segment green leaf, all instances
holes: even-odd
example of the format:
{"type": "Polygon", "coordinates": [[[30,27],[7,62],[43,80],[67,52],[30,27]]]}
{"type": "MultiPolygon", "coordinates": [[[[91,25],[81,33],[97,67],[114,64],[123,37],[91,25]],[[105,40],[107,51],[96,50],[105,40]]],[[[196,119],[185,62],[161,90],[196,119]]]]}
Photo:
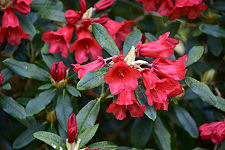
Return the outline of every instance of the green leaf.
{"type": "Polygon", "coordinates": [[[93,100],[91,101],[81,109],[77,115],[76,119],[77,121],[77,131],[78,135],[83,131],[89,127],[93,126],[95,123],[99,113],[100,107],[100,102],[97,100],[93,100]]]}
{"type": "Polygon", "coordinates": [[[41,9],[45,8],[50,7],[51,4],[50,1],[42,0],[34,0],[36,1],[32,1],[32,3],[30,5],[31,8],[38,11],[41,9]]]}
{"type": "Polygon", "coordinates": [[[189,113],[189,112],[186,111],[186,110],[179,106],[178,106],[174,108],[175,110],[175,111],[177,118],[182,126],[189,134],[191,136],[194,138],[197,138],[199,134],[197,125],[196,124],[196,123],[189,113]]]}
{"type": "Polygon", "coordinates": [[[186,77],[188,78],[185,78],[185,81],[186,83],[196,95],[198,95],[202,100],[203,101],[211,105],[216,106],[217,104],[217,99],[216,97],[211,91],[207,85],[198,81],[197,80],[190,77],[186,77]]]}
{"type": "Polygon", "coordinates": [[[69,95],[65,92],[61,92],[58,97],[57,99],[56,112],[57,119],[59,122],[59,123],[64,130],[67,131],[67,123],[70,116],[72,114],[73,110],[70,99],[69,95]]]}
{"type": "Polygon", "coordinates": [[[51,102],[54,97],[56,93],[54,90],[50,89],[41,93],[36,97],[35,98],[30,100],[28,103],[26,107],[27,116],[31,116],[40,112],[41,111],[51,102]]]}
{"type": "Polygon", "coordinates": [[[131,142],[133,146],[137,148],[141,148],[143,149],[145,147],[149,140],[151,135],[152,129],[152,121],[146,117],[141,117],[143,118],[136,118],[132,126],[131,131],[131,142]]]}
{"type": "Polygon", "coordinates": [[[5,55],[8,56],[13,55],[14,52],[18,49],[18,45],[12,45],[8,43],[7,44],[4,50],[5,50],[5,55]]]}
{"type": "Polygon", "coordinates": [[[13,75],[13,72],[6,68],[7,69],[3,69],[1,72],[1,73],[4,78],[4,80],[2,84],[6,83],[13,75]]]}
{"type": "Polygon", "coordinates": [[[197,147],[192,150],[207,150],[209,149],[198,147],[197,147]]]}
{"type": "Polygon", "coordinates": [[[150,41],[156,41],[157,39],[155,36],[150,33],[145,33],[146,38],[150,41]]]}
{"type": "Polygon", "coordinates": [[[21,134],[17,137],[13,144],[13,148],[15,149],[19,149],[23,147],[24,147],[30,143],[34,140],[33,133],[37,132],[38,131],[42,130],[46,127],[40,124],[37,125],[35,125],[28,128],[21,134]]]}
{"type": "Polygon", "coordinates": [[[47,83],[38,87],[38,90],[44,90],[49,89],[53,86],[52,85],[51,83],[47,83]]]}
{"type": "Polygon", "coordinates": [[[92,23],[92,27],[93,33],[95,37],[95,38],[99,44],[100,44],[102,48],[106,50],[111,56],[117,55],[117,56],[121,55],[121,54],[115,42],[111,36],[109,34],[105,28],[100,24],[96,23],[92,23]]]}
{"type": "Polygon", "coordinates": [[[63,12],[59,10],[48,8],[44,9],[41,10],[43,11],[39,11],[38,14],[39,17],[53,21],[55,21],[65,23],[66,21],[65,17],[64,16],[64,12],[63,12]]]}
{"type": "Polygon", "coordinates": [[[137,44],[140,40],[141,42],[142,34],[140,30],[134,30],[134,31],[128,34],[125,40],[123,47],[123,55],[126,56],[129,52],[131,50],[132,46],[136,47],[137,44]]]}
{"type": "Polygon", "coordinates": [[[71,85],[67,85],[66,89],[67,89],[68,92],[72,95],[76,97],[80,97],[81,95],[79,91],[72,86],[71,85]]]}
{"type": "Polygon", "coordinates": [[[7,83],[3,84],[0,88],[4,89],[5,90],[11,90],[11,86],[10,83],[7,83]]]}
{"type": "Polygon", "coordinates": [[[223,44],[221,39],[213,37],[214,36],[208,36],[207,43],[209,47],[209,50],[213,55],[218,57],[221,53],[223,49],[223,44]]]}
{"type": "Polygon", "coordinates": [[[108,72],[109,68],[105,67],[103,68],[101,68],[94,71],[90,71],[85,74],[78,83],[77,85],[77,89],[82,90],[86,90],[91,89],[97,87],[105,82],[104,79],[104,75],[108,72]]]}
{"type": "Polygon", "coordinates": [[[102,150],[112,150],[118,147],[117,145],[112,142],[108,141],[100,141],[102,142],[97,142],[92,144],[87,147],[93,149],[95,148],[98,148],[102,150]]]}
{"type": "Polygon", "coordinates": [[[99,126],[99,124],[94,125],[96,126],[90,127],[85,130],[80,134],[78,135],[78,139],[82,139],[81,140],[79,147],[80,148],[84,146],[86,144],[92,139],[96,132],[99,126]]]}
{"type": "Polygon", "coordinates": [[[171,150],[171,136],[170,134],[163,124],[160,118],[158,116],[154,123],[154,136],[155,134],[154,138],[156,141],[156,142],[161,150],[171,150]]]}
{"type": "Polygon", "coordinates": [[[145,89],[141,86],[140,85],[136,91],[135,91],[137,99],[141,105],[146,107],[146,109],[144,113],[152,120],[154,121],[156,118],[156,111],[154,107],[155,106],[150,106],[148,105],[147,96],[145,94],[145,89]]]}
{"type": "Polygon", "coordinates": [[[33,135],[35,138],[40,140],[44,142],[52,147],[57,150],[61,150],[65,149],[65,141],[59,136],[53,133],[48,132],[44,131],[37,131],[39,132],[35,132],[33,135]]]}
{"type": "Polygon", "coordinates": [[[195,46],[189,51],[187,60],[186,64],[186,68],[187,67],[198,61],[200,59],[204,52],[204,47],[202,46],[195,46]]]}
{"type": "Polygon", "coordinates": [[[212,8],[213,6],[216,10],[217,9],[221,11],[225,11],[225,2],[223,1],[217,1],[213,3],[212,8]]]}
{"type": "Polygon", "coordinates": [[[15,100],[10,97],[0,94],[0,108],[4,110],[2,111],[4,111],[14,117],[19,119],[23,119],[26,118],[26,113],[24,107],[16,102],[15,100]]]}
{"type": "Polygon", "coordinates": [[[218,25],[203,24],[202,23],[199,27],[200,30],[205,33],[209,35],[211,35],[218,38],[221,37],[225,37],[225,29],[224,29],[218,25]]]}
{"type": "Polygon", "coordinates": [[[216,95],[217,101],[217,105],[216,103],[215,107],[225,112],[225,99],[221,97],[217,96],[216,95]]]}
{"type": "Polygon", "coordinates": [[[42,81],[48,81],[50,76],[50,74],[46,71],[38,67],[34,64],[32,64],[25,62],[19,61],[9,58],[3,61],[3,62],[6,67],[14,72],[19,75],[25,77],[34,79],[42,81]]]}
{"type": "Polygon", "coordinates": [[[157,37],[161,35],[167,33],[165,32],[170,32],[170,37],[174,37],[177,33],[178,30],[180,26],[180,22],[173,22],[168,25],[168,26],[161,30],[157,33],[157,37]]]}
{"type": "Polygon", "coordinates": [[[34,35],[35,37],[36,31],[36,30],[32,22],[28,16],[19,14],[18,12],[17,14],[20,24],[21,25],[23,30],[30,35],[30,39],[33,39],[34,35]]]}

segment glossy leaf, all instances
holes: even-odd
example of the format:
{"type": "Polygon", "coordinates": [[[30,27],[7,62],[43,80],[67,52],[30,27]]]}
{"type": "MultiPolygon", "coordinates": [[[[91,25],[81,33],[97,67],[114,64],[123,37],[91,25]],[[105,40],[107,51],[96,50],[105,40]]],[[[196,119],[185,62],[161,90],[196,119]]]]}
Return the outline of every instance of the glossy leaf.
{"type": "Polygon", "coordinates": [[[44,90],[49,89],[53,86],[52,85],[51,83],[47,83],[38,87],[38,90],[44,90]]]}
{"type": "Polygon", "coordinates": [[[216,103],[215,107],[225,112],[225,99],[221,97],[216,96],[217,100],[217,105],[216,103]]]}
{"type": "Polygon", "coordinates": [[[81,94],[77,89],[70,85],[69,84],[66,88],[69,93],[74,96],[77,97],[81,96],[81,94]]]}
{"type": "Polygon", "coordinates": [[[218,57],[221,53],[223,49],[223,44],[221,39],[213,37],[214,36],[208,36],[207,43],[209,47],[209,50],[213,55],[218,57]]]}
{"type": "Polygon", "coordinates": [[[156,41],[157,39],[155,36],[150,33],[145,33],[146,38],[150,41],[156,41]]]}
{"type": "Polygon", "coordinates": [[[102,142],[97,142],[90,145],[88,145],[88,148],[94,149],[95,148],[100,148],[102,150],[111,150],[117,148],[118,146],[112,142],[108,141],[100,141],[102,142]]]}
{"type": "Polygon", "coordinates": [[[38,14],[41,18],[48,19],[48,20],[60,22],[65,23],[66,21],[66,20],[64,16],[64,12],[63,12],[59,10],[48,8],[44,9],[41,10],[43,11],[39,11],[38,14]]]}
{"type": "Polygon", "coordinates": [[[203,46],[195,46],[189,51],[187,60],[186,64],[186,68],[187,67],[198,61],[202,56],[204,52],[204,50],[203,46]]]}
{"type": "Polygon", "coordinates": [[[221,37],[225,37],[225,29],[224,29],[218,25],[203,24],[202,23],[199,27],[200,30],[205,33],[213,36],[218,38],[221,37]]]}
{"type": "Polygon", "coordinates": [[[3,84],[7,82],[13,75],[13,72],[6,68],[2,70],[1,73],[4,78],[3,83],[3,84]]]}

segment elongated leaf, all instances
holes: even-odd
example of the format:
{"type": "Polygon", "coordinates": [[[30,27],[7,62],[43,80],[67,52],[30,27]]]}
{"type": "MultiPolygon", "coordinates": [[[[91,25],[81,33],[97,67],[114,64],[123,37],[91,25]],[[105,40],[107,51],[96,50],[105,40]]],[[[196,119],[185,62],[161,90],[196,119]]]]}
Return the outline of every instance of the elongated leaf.
{"type": "Polygon", "coordinates": [[[65,92],[62,93],[61,92],[57,99],[56,111],[56,115],[59,122],[59,123],[64,130],[67,131],[67,123],[69,118],[73,111],[73,110],[70,99],[69,95],[65,92]]]}
{"type": "Polygon", "coordinates": [[[137,90],[135,91],[137,99],[141,105],[146,107],[146,109],[144,113],[152,120],[154,121],[156,118],[156,112],[154,106],[150,106],[148,105],[147,96],[145,94],[145,89],[143,87],[139,86],[137,90]]]}
{"type": "Polygon", "coordinates": [[[19,75],[25,77],[34,79],[42,81],[46,81],[50,79],[49,78],[50,74],[46,71],[38,67],[34,64],[32,64],[25,62],[19,61],[9,58],[3,61],[3,62],[6,67],[14,72],[19,75]]]}
{"type": "Polygon", "coordinates": [[[183,128],[194,138],[197,138],[199,134],[197,125],[196,124],[196,123],[189,113],[190,112],[188,112],[184,109],[181,107],[177,106],[176,108],[175,106],[175,112],[178,119],[183,128]]]}
{"type": "Polygon", "coordinates": [[[42,0],[34,0],[36,1],[32,1],[32,3],[30,5],[31,8],[38,11],[41,9],[45,8],[50,7],[51,4],[50,1],[42,0]]]}
{"type": "Polygon", "coordinates": [[[171,150],[171,136],[170,134],[165,127],[162,122],[160,118],[158,116],[154,123],[154,136],[155,134],[154,138],[156,141],[156,142],[161,150],[171,150]]]}
{"type": "Polygon", "coordinates": [[[225,99],[221,97],[216,96],[217,100],[217,105],[216,103],[215,107],[225,112],[225,99]]]}
{"type": "Polygon", "coordinates": [[[13,147],[14,149],[18,149],[23,147],[29,144],[30,143],[34,140],[33,133],[37,132],[38,131],[42,130],[46,127],[40,124],[36,124],[38,125],[32,126],[28,128],[21,134],[17,137],[13,144],[13,147]]]}
{"type": "Polygon", "coordinates": [[[0,108],[4,110],[7,113],[16,118],[20,119],[24,119],[26,117],[26,113],[24,107],[16,102],[15,100],[10,97],[0,94],[0,108]]]}
{"type": "Polygon", "coordinates": [[[3,84],[0,88],[4,89],[5,90],[11,90],[11,86],[10,83],[7,83],[3,84]]]}
{"type": "Polygon", "coordinates": [[[39,132],[35,132],[33,135],[35,138],[40,140],[44,142],[52,147],[57,150],[64,150],[65,148],[65,141],[59,136],[53,133],[48,132],[44,131],[37,131],[39,132]]]}
{"type": "Polygon", "coordinates": [[[108,72],[108,68],[106,67],[102,68],[101,68],[94,71],[90,71],[82,77],[80,81],[79,81],[77,85],[77,89],[82,90],[86,90],[91,89],[97,87],[102,84],[104,83],[104,75],[108,72]]]}
{"type": "Polygon", "coordinates": [[[203,101],[211,105],[216,106],[217,104],[217,99],[216,97],[211,91],[207,85],[198,81],[197,80],[190,77],[186,77],[188,78],[185,78],[185,81],[186,83],[196,95],[198,95],[202,100],[203,101]]]}
{"type": "Polygon", "coordinates": [[[44,90],[49,89],[53,86],[52,85],[51,83],[47,83],[47,84],[42,85],[37,88],[40,90],[44,90]]]}
{"type": "Polygon", "coordinates": [[[1,72],[1,73],[4,78],[3,83],[2,84],[6,83],[13,75],[13,72],[6,68],[7,69],[3,69],[1,72]]]}
{"type": "Polygon", "coordinates": [[[157,39],[155,36],[150,33],[145,33],[146,38],[150,41],[156,41],[157,39]]]}
{"type": "Polygon", "coordinates": [[[72,95],[76,97],[81,96],[80,92],[72,86],[70,85],[67,86],[67,91],[72,95]]]}
{"type": "Polygon", "coordinates": [[[95,37],[95,38],[99,44],[100,44],[102,48],[106,50],[111,56],[118,55],[119,57],[120,53],[120,52],[115,42],[111,36],[109,34],[105,28],[100,24],[96,23],[92,23],[92,27],[93,33],[95,37]]]}
{"type": "Polygon", "coordinates": [[[111,150],[117,148],[118,146],[112,142],[108,141],[100,141],[102,142],[97,142],[87,146],[89,147],[87,148],[93,148],[91,149],[98,148],[102,150],[111,150]]]}
{"type": "Polygon", "coordinates": [[[38,113],[44,109],[52,100],[54,97],[56,93],[56,92],[51,89],[48,90],[41,93],[36,97],[35,98],[30,100],[27,105],[26,108],[27,116],[31,116],[38,113]]]}
{"type": "Polygon", "coordinates": [[[136,47],[137,44],[140,40],[141,42],[142,34],[140,30],[134,30],[134,31],[128,34],[125,40],[123,47],[123,55],[126,56],[129,52],[131,50],[132,46],[136,47]]]}
{"type": "Polygon", "coordinates": [[[136,118],[134,124],[132,125],[131,132],[131,142],[133,146],[137,148],[141,148],[143,149],[146,145],[150,138],[152,130],[152,121],[146,117],[141,117],[143,118],[136,118]]]}
{"type": "Polygon", "coordinates": [[[186,64],[186,68],[187,67],[198,61],[200,59],[204,52],[204,50],[203,46],[195,46],[189,51],[187,60],[186,64]]]}
{"type": "Polygon", "coordinates": [[[63,12],[59,10],[48,8],[44,9],[41,9],[43,10],[38,12],[38,16],[42,17],[40,18],[48,19],[48,20],[60,22],[65,23],[66,21],[66,20],[64,16],[64,12],[63,12]]]}
{"type": "Polygon", "coordinates": [[[225,37],[225,29],[224,29],[217,25],[203,24],[202,23],[199,27],[200,30],[205,33],[213,36],[218,38],[221,37],[225,37]]]}
{"type": "Polygon", "coordinates": [[[218,57],[221,53],[223,49],[223,43],[221,39],[213,37],[214,36],[208,36],[207,43],[208,47],[209,45],[209,50],[213,55],[218,57]]]}
{"type": "Polygon", "coordinates": [[[78,135],[78,139],[82,139],[81,140],[79,147],[81,148],[82,147],[90,141],[95,134],[97,130],[99,125],[98,124],[94,125],[96,126],[90,127],[85,130],[80,134],[78,135]]]}
{"type": "Polygon", "coordinates": [[[79,134],[83,131],[89,127],[93,126],[95,123],[99,113],[100,107],[100,102],[97,100],[93,100],[91,101],[80,110],[76,118],[77,120],[77,126],[78,134],[79,134]]]}

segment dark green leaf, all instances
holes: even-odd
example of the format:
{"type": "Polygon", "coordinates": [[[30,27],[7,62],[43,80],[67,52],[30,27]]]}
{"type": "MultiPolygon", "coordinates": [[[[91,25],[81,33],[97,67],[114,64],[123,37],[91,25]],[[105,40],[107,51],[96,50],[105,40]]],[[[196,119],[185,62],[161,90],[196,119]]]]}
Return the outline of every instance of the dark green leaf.
{"type": "Polygon", "coordinates": [[[157,33],[157,36],[159,36],[166,33],[166,32],[170,32],[170,37],[174,37],[177,33],[178,30],[180,26],[180,23],[178,22],[173,22],[168,25],[168,26],[157,33]]]}
{"type": "Polygon", "coordinates": [[[217,99],[216,97],[211,91],[207,85],[198,81],[197,80],[190,77],[186,77],[188,78],[185,78],[185,81],[186,83],[196,95],[198,95],[202,100],[203,101],[209,104],[214,106],[217,105],[217,99]]]}
{"type": "Polygon", "coordinates": [[[81,96],[80,92],[72,86],[70,85],[69,85],[66,87],[68,92],[72,95],[76,97],[81,96]]]}
{"type": "Polygon", "coordinates": [[[61,92],[57,99],[56,112],[57,119],[59,122],[59,123],[64,130],[67,131],[67,123],[69,118],[73,111],[73,110],[70,99],[69,95],[65,92],[61,92]]]}
{"type": "Polygon", "coordinates": [[[12,45],[8,43],[7,44],[5,48],[5,55],[8,56],[12,55],[17,49],[18,47],[18,45],[12,45]]]}
{"type": "Polygon", "coordinates": [[[156,41],[157,39],[155,36],[150,33],[145,33],[146,38],[150,41],[156,41]]]}
{"type": "Polygon", "coordinates": [[[78,135],[83,131],[89,127],[93,126],[95,123],[99,113],[100,107],[100,102],[97,100],[93,100],[91,101],[81,109],[77,115],[76,120],[77,118],[77,127],[78,135]]]}
{"type": "Polygon", "coordinates": [[[218,57],[221,53],[223,49],[223,44],[221,39],[213,37],[214,36],[208,36],[207,43],[209,47],[209,50],[213,55],[218,57]]]}
{"type": "Polygon", "coordinates": [[[193,138],[197,138],[199,134],[197,125],[196,124],[194,120],[189,113],[190,112],[188,112],[184,109],[181,107],[178,106],[174,108],[175,110],[175,111],[177,118],[182,126],[193,138]]]}
{"type": "Polygon", "coordinates": [[[65,23],[66,21],[66,20],[64,16],[64,12],[63,12],[59,10],[48,8],[44,9],[41,9],[43,10],[38,12],[38,16],[42,17],[40,18],[48,19],[48,20],[60,22],[65,23]]]}
{"type": "Polygon", "coordinates": [[[192,150],[209,150],[204,148],[199,147],[197,147],[192,150]]]}
{"type": "Polygon", "coordinates": [[[3,69],[1,72],[1,73],[4,78],[3,84],[7,82],[13,75],[13,72],[6,68],[7,69],[3,69]]]}
{"type": "Polygon", "coordinates": [[[154,136],[155,134],[154,138],[156,141],[156,142],[161,150],[171,150],[171,136],[170,134],[165,127],[162,122],[160,118],[158,116],[154,123],[154,136]]]}
{"type": "Polygon", "coordinates": [[[79,81],[77,85],[77,89],[82,90],[86,90],[91,89],[97,87],[105,82],[104,80],[104,76],[108,71],[109,68],[105,67],[103,68],[101,68],[94,71],[90,71],[82,77],[80,81],[79,81]]]}
{"type": "Polygon", "coordinates": [[[56,93],[54,90],[50,89],[41,93],[36,97],[35,98],[30,100],[28,103],[26,107],[27,116],[31,116],[40,112],[41,111],[51,102],[54,97],[56,93]]]}
{"type": "Polygon", "coordinates": [[[204,52],[204,50],[203,46],[195,46],[189,51],[187,60],[186,64],[186,68],[187,67],[198,61],[200,59],[204,52]]]}
{"type": "Polygon", "coordinates": [[[136,47],[137,44],[140,40],[141,42],[142,34],[140,30],[134,30],[134,31],[128,34],[125,40],[123,47],[123,55],[126,56],[129,52],[131,50],[132,46],[136,47]]]}
{"type": "Polygon", "coordinates": [[[30,127],[36,125],[37,123],[34,116],[30,116],[28,117],[24,118],[26,119],[17,119],[20,123],[27,127],[30,127]]]}
{"type": "Polygon", "coordinates": [[[30,5],[31,8],[38,11],[41,9],[45,8],[50,7],[51,4],[50,1],[42,0],[34,0],[36,1],[32,1],[32,3],[30,5]]]}
{"type": "Polygon", "coordinates": [[[5,66],[17,74],[21,76],[34,79],[42,81],[46,81],[49,80],[50,74],[46,71],[38,67],[34,64],[32,64],[25,62],[19,61],[9,58],[3,61],[3,62],[5,66]]]}
{"type": "Polygon", "coordinates": [[[59,136],[53,133],[48,132],[44,131],[37,131],[39,132],[35,132],[33,135],[35,138],[40,140],[44,142],[52,147],[57,150],[61,150],[65,149],[65,141],[59,136]]]}
{"type": "Polygon", "coordinates": [[[109,141],[100,141],[102,142],[97,142],[92,144],[87,147],[89,148],[93,148],[91,149],[98,148],[102,150],[112,150],[116,148],[117,147],[119,147],[117,145],[109,141]]]}
{"type": "Polygon", "coordinates": [[[217,105],[216,103],[215,107],[225,112],[225,99],[221,97],[216,96],[217,100],[217,105]]]}
{"type": "Polygon", "coordinates": [[[23,147],[27,145],[33,141],[34,140],[33,133],[37,132],[38,131],[42,130],[46,127],[42,126],[44,125],[38,124],[34,126],[32,126],[28,128],[21,134],[17,137],[13,144],[13,148],[16,149],[22,148],[23,147]]]}
{"type": "Polygon", "coordinates": [[[147,96],[145,94],[145,89],[143,87],[139,86],[137,90],[135,91],[137,99],[141,105],[146,107],[146,109],[144,113],[151,119],[154,121],[156,118],[156,112],[154,106],[150,106],[148,105],[147,96]]]}
{"type": "Polygon", "coordinates": [[[51,83],[47,83],[38,87],[38,90],[44,90],[49,89],[53,86],[52,85],[51,83]]]}
{"type": "Polygon", "coordinates": [[[225,2],[223,1],[218,1],[214,2],[212,6],[217,9],[221,11],[225,11],[225,2]]]}
{"type": "Polygon", "coordinates": [[[2,109],[9,114],[14,117],[20,119],[24,119],[26,117],[26,113],[24,107],[16,102],[15,100],[10,97],[3,95],[0,94],[0,108],[2,109]]]}
{"type": "Polygon", "coordinates": [[[93,23],[92,26],[93,33],[95,37],[95,38],[104,50],[105,49],[111,56],[118,55],[118,56],[121,55],[119,50],[115,42],[112,37],[111,37],[107,31],[102,25],[97,23],[93,23]]]}
{"type": "Polygon", "coordinates": [[[11,90],[11,86],[10,83],[6,83],[0,87],[1,88],[5,90],[11,90]]]}
{"type": "Polygon", "coordinates": [[[82,147],[90,141],[95,134],[97,130],[99,125],[98,124],[94,125],[96,126],[90,127],[85,130],[80,134],[78,135],[78,139],[82,139],[81,140],[79,147],[81,148],[82,147]]]}
{"type": "Polygon", "coordinates": [[[218,38],[221,37],[225,37],[225,29],[224,29],[218,25],[203,24],[202,23],[199,27],[200,30],[205,33],[213,36],[218,38]]]}

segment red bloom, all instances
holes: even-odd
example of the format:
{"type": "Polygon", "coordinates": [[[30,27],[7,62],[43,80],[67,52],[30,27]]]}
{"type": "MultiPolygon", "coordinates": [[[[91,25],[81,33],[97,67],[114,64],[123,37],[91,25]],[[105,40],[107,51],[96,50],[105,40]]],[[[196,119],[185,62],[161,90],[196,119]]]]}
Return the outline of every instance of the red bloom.
{"type": "Polygon", "coordinates": [[[102,0],[100,1],[93,6],[96,8],[96,11],[100,11],[105,9],[109,7],[113,4],[114,0],[102,0]]]}
{"type": "Polygon", "coordinates": [[[181,57],[177,60],[169,60],[162,58],[158,58],[153,61],[153,66],[154,70],[157,74],[158,75],[162,78],[164,77],[168,77],[172,78],[176,80],[183,80],[185,78],[186,72],[186,68],[185,70],[186,65],[185,63],[187,60],[187,55],[183,55],[185,56],[181,57]]]}
{"type": "Polygon", "coordinates": [[[97,148],[98,149],[93,149],[85,148],[85,150],[101,150],[97,148]]]}
{"type": "Polygon", "coordinates": [[[76,116],[74,113],[69,117],[67,125],[67,133],[68,143],[74,143],[77,136],[77,125],[76,120],[76,116]]]}
{"type": "Polygon", "coordinates": [[[68,23],[71,24],[75,24],[76,23],[81,19],[82,15],[80,13],[70,9],[71,10],[67,10],[65,13],[65,17],[68,23]]]}
{"type": "Polygon", "coordinates": [[[199,127],[200,135],[202,140],[206,140],[211,139],[211,140],[213,143],[217,143],[220,144],[223,140],[225,137],[225,121],[215,121],[217,122],[207,123],[206,123],[202,125],[199,127]]]}
{"type": "Polygon", "coordinates": [[[97,69],[102,68],[105,66],[105,62],[101,56],[98,56],[97,60],[94,61],[90,63],[84,65],[76,64],[71,64],[75,67],[73,68],[74,72],[78,73],[78,78],[80,79],[89,71],[93,71],[97,69]]]}
{"type": "Polygon", "coordinates": [[[201,11],[205,10],[209,7],[205,4],[199,4],[203,1],[201,0],[175,0],[175,7],[170,13],[171,15],[170,20],[174,20],[180,17],[185,14],[187,15],[188,19],[195,19],[199,17],[201,13],[201,11]]]}
{"type": "Polygon", "coordinates": [[[85,13],[87,9],[86,4],[86,0],[80,0],[80,4],[79,2],[81,14],[84,14],[85,13]]]}
{"type": "Polygon", "coordinates": [[[121,56],[117,56],[113,57],[114,64],[112,68],[111,67],[104,77],[105,82],[110,85],[109,86],[110,90],[113,95],[116,95],[120,93],[124,90],[129,90],[133,91],[137,89],[138,87],[138,82],[137,80],[140,76],[140,72],[137,70],[130,67],[124,60],[124,56],[120,55],[121,56]]]}
{"type": "Polygon", "coordinates": [[[4,79],[1,73],[0,74],[0,86],[1,86],[4,80],[4,79]]]}
{"type": "Polygon", "coordinates": [[[165,102],[161,103],[154,102],[155,107],[156,111],[159,110],[164,110],[168,111],[169,100],[167,99],[165,102]]]}
{"type": "Polygon", "coordinates": [[[77,34],[77,40],[71,45],[70,50],[71,48],[70,52],[74,51],[75,52],[75,56],[76,62],[80,64],[86,62],[88,59],[88,55],[90,55],[93,60],[97,59],[97,56],[102,56],[101,49],[102,49],[100,45],[98,43],[91,35],[87,28],[82,27],[78,27],[76,34],[77,34]]]}
{"type": "Polygon", "coordinates": [[[157,41],[148,42],[143,44],[142,45],[140,41],[137,45],[138,53],[138,55],[147,57],[156,58],[156,57],[165,58],[169,57],[173,55],[175,46],[180,42],[172,38],[169,38],[169,36],[170,32],[164,33],[166,34],[161,35],[157,41]]]}
{"type": "Polygon", "coordinates": [[[30,13],[31,10],[29,6],[32,2],[32,0],[14,0],[13,3],[13,5],[18,12],[21,12],[19,13],[26,15],[24,14],[30,13]]]}
{"type": "Polygon", "coordinates": [[[22,38],[23,39],[27,39],[29,38],[29,34],[25,33],[22,29],[19,23],[19,21],[17,17],[14,12],[14,9],[9,6],[4,11],[4,13],[2,19],[2,27],[0,27],[0,43],[3,43],[5,38],[7,38],[9,44],[16,45],[20,44],[22,38]]]}
{"type": "Polygon", "coordinates": [[[143,3],[142,4],[142,5],[145,11],[156,11],[157,9],[157,1],[159,0],[135,0],[143,3]]]}
{"type": "Polygon", "coordinates": [[[146,110],[145,106],[141,106],[138,102],[135,97],[135,95],[133,91],[124,91],[119,94],[118,100],[111,104],[110,105],[107,109],[107,112],[110,113],[114,113],[115,117],[119,120],[123,120],[126,116],[126,111],[129,110],[131,116],[134,117],[142,117],[144,114],[145,108],[146,110]]]}
{"type": "Polygon", "coordinates": [[[50,73],[52,80],[53,78],[55,82],[60,82],[61,80],[65,80],[67,75],[67,68],[63,63],[62,61],[58,62],[57,62],[52,65],[50,69],[50,73]]]}
{"type": "Polygon", "coordinates": [[[171,0],[160,0],[161,5],[160,6],[157,12],[161,15],[164,16],[168,16],[173,8],[174,8],[174,6],[171,0]]]}
{"type": "Polygon", "coordinates": [[[46,31],[42,36],[42,40],[47,43],[49,43],[49,52],[53,54],[61,51],[62,53],[61,55],[66,58],[68,57],[68,53],[69,43],[71,40],[73,35],[74,27],[74,26],[67,24],[62,28],[57,31],[46,31]]]}

